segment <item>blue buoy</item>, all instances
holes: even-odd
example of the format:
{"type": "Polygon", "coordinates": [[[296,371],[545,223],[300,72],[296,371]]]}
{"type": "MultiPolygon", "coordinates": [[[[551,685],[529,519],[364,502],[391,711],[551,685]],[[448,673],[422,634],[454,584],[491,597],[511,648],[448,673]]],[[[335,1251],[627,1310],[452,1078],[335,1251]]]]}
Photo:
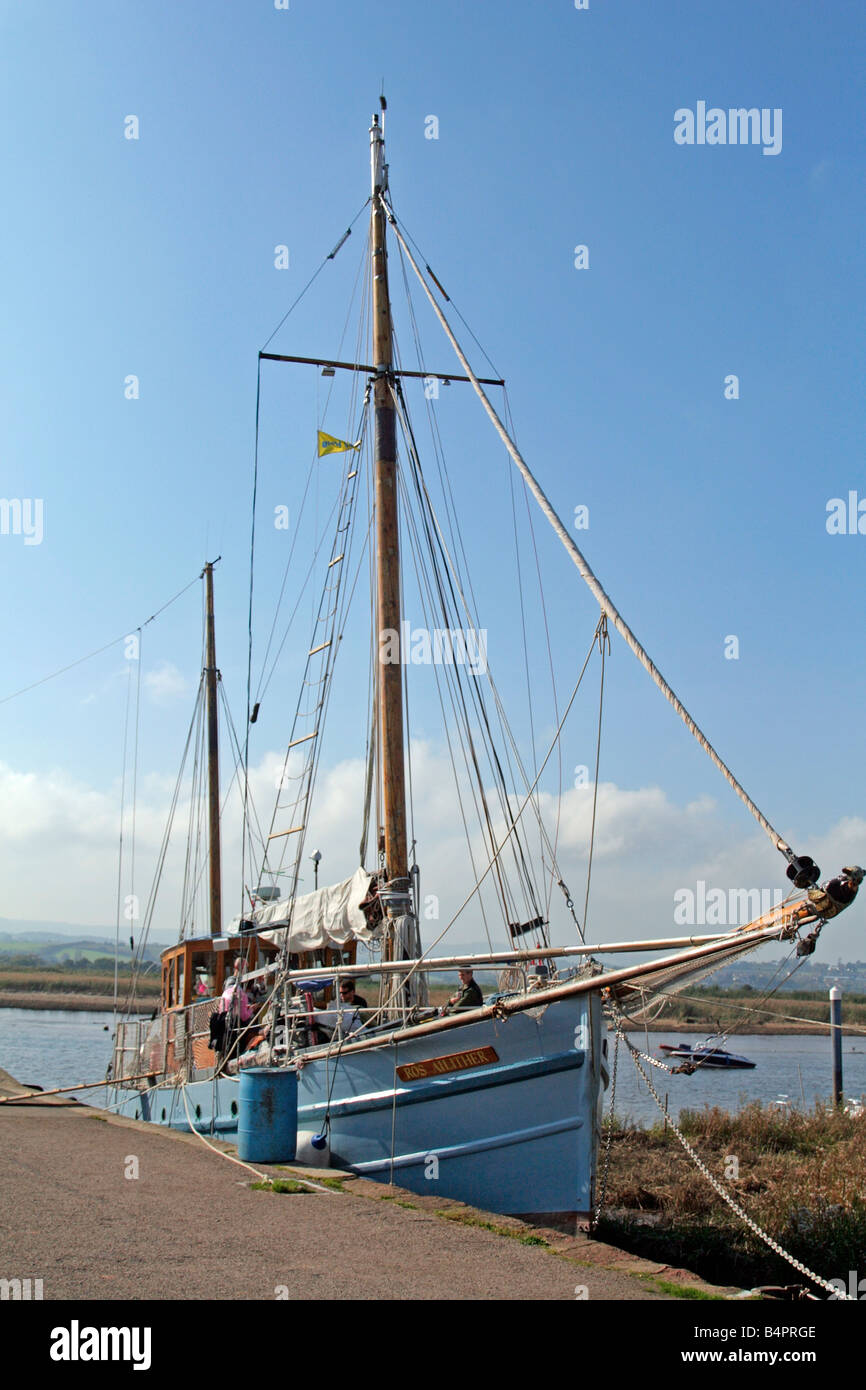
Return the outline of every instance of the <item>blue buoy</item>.
{"type": "Polygon", "coordinates": [[[289,1162],[295,1159],[297,1130],[297,1072],[282,1068],[251,1068],[240,1073],[238,1131],[238,1157],[245,1161],[260,1162],[289,1162]]]}

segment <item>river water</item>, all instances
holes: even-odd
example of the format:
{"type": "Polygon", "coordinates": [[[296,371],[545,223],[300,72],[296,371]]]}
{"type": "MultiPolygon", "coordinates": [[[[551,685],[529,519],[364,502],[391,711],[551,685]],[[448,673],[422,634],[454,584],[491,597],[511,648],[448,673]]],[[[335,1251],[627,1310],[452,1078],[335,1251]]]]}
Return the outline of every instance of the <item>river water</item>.
{"type": "MultiPolygon", "coordinates": [[[[701,1069],[692,1076],[670,1075],[655,1068],[646,1068],[663,1102],[667,1095],[670,1114],[676,1117],[681,1109],[715,1105],[734,1112],[753,1099],[772,1104],[784,1096],[794,1109],[810,1108],[816,1100],[830,1101],[832,1092],[832,1064],[830,1040],[825,1036],[801,1035],[737,1035],[732,1036],[726,1050],[748,1057],[757,1064],[754,1070],[718,1071],[701,1069]]],[[[0,1009],[0,1066],[19,1080],[47,1088],[103,1079],[111,1054],[112,1013],[0,1009]]],[[[628,1053],[620,1049],[616,1090],[616,1112],[621,1118],[651,1124],[660,1117],[657,1105],[637,1073],[628,1053]]],[[[846,1098],[866,1095],[866,1037],[843,1038],[843,1078],[846,1098]]],[[[649,1033],[649,1054],[659,1057],[659,1044],[686,1041],[694,1045],[703,1040],[700,1034],[649,1033]]],[[[646,1034],[630,1034],[635,1045],[646,1051],[646,1034]]],[[[98,1105],[103,1093],[96,1091],[84,1096],[98,1105]]],[[[609,1038],[609,1053],[612,1060],[614,1037],[609,1038]]]]}
{"type": "MultiPolygon", "coordinates": [[[[45,1089],[103,1080],[112,1055],[112,1035],[113,1017],[112,1012],[14,1009],[0,1008],[0,1066],[22,1083],[38,1085],[45,1089]]],[[[82,1096],[99,1104],[100,1091],[82,1096]]]]}
{"type": "MultiPolygon", "coordinates": [[[[720,1046],[731,1053],[748,1058],[756,1064],[755,1069],[721,1070],[701,1068],[691,1076],[672,1075],[641,1062],[663,1103],[667,1097],[670,1114],[676,1117],[681,1110],[716,1106],[734,1113],[756,1099],[767,1105],[784,1100],[795,1109],[811,1109],[815,1102],[832,1100],[832,1059],[830,1037],[810,1035],[758,1035],[736,1034],[720,1046]]],[[[622,1118],[650,1125],[661,1118],[659,1108],[636,1069],[629,1053],[620,1045],[617,1073],[615,1112],[622,1118]]],[[[846,1098],[860,1098],[866,1091],[866,1037],[843,1037],[843,1085],[846,1098]]],[[[648,1050],[646,1033],[628,1035],[635,1046],[662,1061],[660,1043],[697,1045],[706,1039],[701,1034],[650,1033],[648,1050]]],[[[610,1035],[608,1045],[612,1063],[615,1035],[610,1035]]],[[[678,1060],[665,1062],[667,1066],[678,1066],[678,1060]]],[[[608,1110],[609,1092],[604,1101],[608,1110]]]]}

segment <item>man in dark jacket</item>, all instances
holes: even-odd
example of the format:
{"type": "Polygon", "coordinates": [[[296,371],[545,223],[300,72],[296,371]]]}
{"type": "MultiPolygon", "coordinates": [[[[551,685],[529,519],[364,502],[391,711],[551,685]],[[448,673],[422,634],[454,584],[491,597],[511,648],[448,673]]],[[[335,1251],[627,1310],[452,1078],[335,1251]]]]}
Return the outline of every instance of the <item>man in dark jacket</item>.
{"type": "Polygon", "coordinates": [[[345,979],[340,982],[340,1001],[343,1006],[351,1005],[362,1010],[368,1008],[367,1001],[356,993],[354,981],[350,979],[345,979]]]}
{"type": "Polygon", "coordinates": [[[448,1014],[462,1010],[480,1007],[484,1001],[478,984],[474,981],[472,969],[462,969],[458,972],[461,988],[449,1000],[444,1012],[448,1014]]]}

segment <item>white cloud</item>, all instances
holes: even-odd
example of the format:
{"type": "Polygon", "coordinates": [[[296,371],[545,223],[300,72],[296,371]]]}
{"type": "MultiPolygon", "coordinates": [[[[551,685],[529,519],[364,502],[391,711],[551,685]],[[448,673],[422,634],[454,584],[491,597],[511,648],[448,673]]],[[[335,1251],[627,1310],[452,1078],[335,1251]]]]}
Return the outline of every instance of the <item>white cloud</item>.
{"type": "MultiPolygon", "coordinates": [[[[594,857],[602,860],[625,854],[632,856],[664,852],[676,840],[686,846],[709,845],[718,818],[715,802],[707,797],[680,807],[672,804],[660,788],[622,789],[611,783],[600,783],[598,787],[594,857]]],[[[591,785],[566,791],[560,799],[560,843],[564,850],[573,852],[581,858],[587,857],[592,821],[593,789],[591,785]]],[[[551,828],[556,817],[556,797],[543,795],[539,801],[551,828]]]]}
{"type": "Polygon", "coordinates": [[[189,690],[189,682],[172,662],[163,661],[152,670],[145,673],[144,682],[146,692],[155,703],[163,705],[186,695],[189,690]]]}
{"type": "MultiPolygon", "coordinates": [[[[599,788],[588,936],[594,942],[680,934],[674,919],[674,893],[703,879],[709,889],[785,887],[784,862],[761,832],[739,833],[709,798],[678,806],[658,787],[624,788],[605,782],[599,788]]],[[[58,771],[38,776],[0,764],[0,882],[4,886],[2,916],[110,925],[114,921],[120,800],[119,785],[101,791],[58,771]]],[[[421,923],[425,941],[437,937],[475,882],[447,754],[425,742],[412,747],[415,821],[422,894],[439,897],[439,917],[421,923]]],[[[313,887],[312,852],[321,850],[320,883],[347,877],[357,865],[365,768],[358,757],[322,770],[302,854],[303,892],[313,887]]],[[[140,780],[136,822],[136,889],[145,903],[162,839],[175,779],[155,775],[140,780]]],[[[592,796],[591,788],[567,791],[561,797],[558,867],[582,916],[592,796]]],[[[187,785],[180,799],[153,926],[157,933],[171,938],[178,929],[189,806],[187,785]]],[[[802,843],[828,878],[846,864],[866,861],[866,820],[850,816],[802,843]]],[[[240,800],[235,788],[223,815],[223,873],[225,922],[240,910],[240,800]]],[[[819,947],[819,958],[862,957],[863,902],[825,929],[819,947]]],[[[264,835],[268,834],[283,756],[267,752],[251,770],[250,785],[264,835]]],[[[478,896],[460,916],[443,949],[451,950],[486,939],[478,896]]],[[[574,929],[560,890],[548,881],[541,898],[551,894],[552,935],[558,945],[574,941],[574,929]]],[[[507,944],[490,874],[482,892],[494,945],[507,944]]],[[[533,814],[524,814],[529,854],[539,881],[544,879],[533,814]]],[[[546,792],[540,799],[541,813],[552,837],[557,808],[556,797],[546,792]]],[[[196,928],[206,931],[205,873],[201,876],[196,928]]],[[[477,871],[487,865],[488,855],[478,834],[471,839],[477,871]]],[[[295,823],[290,804],[273,819],[276,831],[295,823]]],[[[276,842],[290,867],[295,836],[276,842]]],[[[258,867],[247,860],[244,878],[253,887],[258,867]]],[[[129,807],[126,825],[127,874],[131,847],[129,807]]]]}

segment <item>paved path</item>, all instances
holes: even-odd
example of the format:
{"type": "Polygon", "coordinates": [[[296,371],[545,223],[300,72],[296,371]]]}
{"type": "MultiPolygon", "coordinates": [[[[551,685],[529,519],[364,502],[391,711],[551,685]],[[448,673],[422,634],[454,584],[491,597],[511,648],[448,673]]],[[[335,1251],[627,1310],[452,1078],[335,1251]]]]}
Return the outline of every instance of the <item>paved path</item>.
{"type": "Polygon", "coordinates": [[[42,1278],[45,1299],[345,1299],[574,1300],[576,1287],[585,1284],[589,1299],[659,1299],[667,1297],[634,1272],[659,1273],[661,1269],[584,1239],[544,1233],[552,1248],[541,1248],[471,1223],[487,1221],[532,1238],[532,1231],[509,1218],[477,1213],[463,1206],[349,1178],[344,1191],[279,1195],[250,1189],[251,1173],[206,1148],[198,1138],[115,1117],[60,1099],[54,1102],[0,1105],[0,1191],[4,1193],[0,1262],[0,1278],[42,1278]],[[434,1213],[449,1208],[453,1220],[434,1213]]]}

